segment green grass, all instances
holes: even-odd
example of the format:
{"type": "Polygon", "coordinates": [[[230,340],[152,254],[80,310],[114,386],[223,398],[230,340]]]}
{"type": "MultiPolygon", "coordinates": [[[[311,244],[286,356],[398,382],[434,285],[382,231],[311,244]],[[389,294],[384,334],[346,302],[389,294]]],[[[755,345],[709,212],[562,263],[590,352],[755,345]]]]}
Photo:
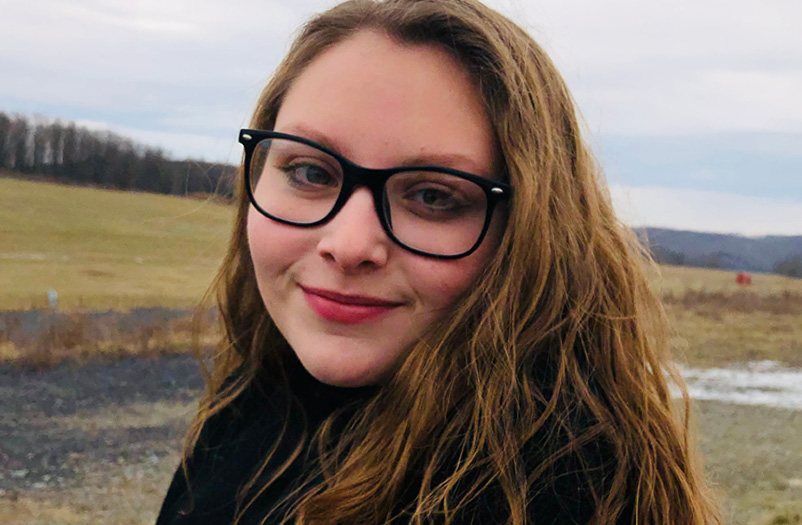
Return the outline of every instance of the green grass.
{"type": "Polygon", "coordinates": [[[58,291],[60,309],[125,309],[136,306],[190,307],[196,304],[210,283],[224,253],[233,216],[233,207],[211,201],[161,195],[114,191],[5,178],[0,178],[0,240],[0,311],[41,307],[47,305],[47,289],[58,291]]]}

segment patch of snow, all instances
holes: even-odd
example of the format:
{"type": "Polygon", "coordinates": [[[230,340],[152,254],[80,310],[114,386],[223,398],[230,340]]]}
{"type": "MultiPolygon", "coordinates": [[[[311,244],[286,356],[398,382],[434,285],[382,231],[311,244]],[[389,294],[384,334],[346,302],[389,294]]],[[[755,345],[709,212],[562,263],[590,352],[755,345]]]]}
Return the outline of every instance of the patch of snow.
{"type": "Polygon", "coordinates": [[[755,405],[802,410],[802,369],[786,367],[776,361],[758,361],[725,368],[694,368],[677,365],[679,370],[687,385],[690,396],[695,399],[720,401],[748,405],[755,405]]]}

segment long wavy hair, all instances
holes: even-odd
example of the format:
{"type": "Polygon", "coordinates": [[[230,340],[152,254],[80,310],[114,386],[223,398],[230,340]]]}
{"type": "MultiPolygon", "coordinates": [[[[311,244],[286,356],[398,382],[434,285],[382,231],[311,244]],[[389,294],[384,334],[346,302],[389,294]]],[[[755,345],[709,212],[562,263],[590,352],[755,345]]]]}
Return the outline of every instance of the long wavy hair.
{"type": "MultiPolygon", "coordinates": [[[[592,523],[612,523],[626,510],[639,524],[691,524],[721,522],[699,467],[689,428],[689,401],[684,386],[670,362],[666,316],[646,277],[648,261],[633,233],[617,220],[601,171],[583,140],[573,100],[559,73],[540,46],[516,24],[475,0],[349,0],[313,18],[303,28],[260,97],[250,126],[271,130],[286,93],[303,69],[324,51],[362,30],[380,31],[406,45],[434,45],[446,49],[471,73],[493,126],[507,180],[516,189],[499,249],[478,280],[431,331],[433,336],[413,347],[393,377],[354,413],[344,431],[333,433],[333,417],[303,439],[315,441],[320,452],[316,474],[298,495],[287,520],[299,523],[383,523],[398,518],[402,495],[413,495],[403,517],[411,523],[448,522],[492,486],[502,495],[497,522],[524,524],[533,491],[553,485],[567,459],[580,466],[588,446],[596,444],[615,457],[602,485],[591,492],[597,508],[592,523]],[[666,375],[680,387],[685,410],[674,407],[666,375]],[[534,465],[525,452],[537,438],[539,454],[534,465]]],[[[292,352],[265,309],[257,288],[246,236],[247,197],[240,182],[233,236],[215,285],[226,338],[207,375],[207,391],[185,443],[185,466],[205,422],[225,407],[258,378],[268,376],[292,400],[292,384],[285,369],[292,352]]],[[[304,449],[301,443],[268,480],[248,479],[240,494],[260,494],[304,449]]],[[[240,501],[238,519],[254,499],[240,501]]]]}

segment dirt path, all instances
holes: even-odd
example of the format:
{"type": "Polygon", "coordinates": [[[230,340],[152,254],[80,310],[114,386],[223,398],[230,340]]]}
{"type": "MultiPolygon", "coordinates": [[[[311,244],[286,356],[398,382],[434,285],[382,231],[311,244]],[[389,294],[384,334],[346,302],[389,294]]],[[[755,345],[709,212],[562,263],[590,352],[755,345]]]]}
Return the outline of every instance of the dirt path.
{"type": "Polygon", "coordinates": [[[94,363],[82,367],[60,366],[48,371],[32,372],[0,366],[0,523],[152,523],[164,492],[179,458],[180,443],[202,388],[202,382],[196,361],[187,355],[156,360],[128,360],[111,363],[94,363]]]}

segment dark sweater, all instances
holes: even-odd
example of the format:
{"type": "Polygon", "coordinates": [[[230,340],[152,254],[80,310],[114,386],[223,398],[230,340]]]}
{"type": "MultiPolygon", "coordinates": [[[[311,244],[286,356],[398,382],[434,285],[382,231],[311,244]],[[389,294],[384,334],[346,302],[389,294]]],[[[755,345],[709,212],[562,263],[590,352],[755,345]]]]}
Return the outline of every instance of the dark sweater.
{"type": "MultiPolygon", "coordinates": [[[[188,463],[191,492],[190,497],[182,469],[178,467],[163,503],[156,525],[227,524],[233,522],[239,488],[251,478],[281,433],[283,424],[287,424],[285,435],[261,479],[265,479],[295,448],[305,427],[304,415],[296,408],[287,414],[287,404],[282,395],[262,383],[248,389],[228,407],[210,419],[202,430],[200,439],[188,463]]],[[[536,525],[587,523],[594,513],[594,506],[585,477],[578,474],[582,467],[571,458],[560,463],[558,476],[547,486],[540,487],[533,493],[529,509],[529,522],[536,525]]],[[[301,388],[297,388],[306,417],[309,435],[337,408],[350,404],[357,404],[373,392],[370,388],[349,389],[333,387],[320,383],[306,373],[297,377],[301,388]]],[[[278,505],[306,476],[306,466],[316,461],[316,452],[310,446],[244,513],[240,521],[243,525],[259,523],[271,509],[278,508],[266,523],[279,523],[288,505],[278,505]]],[[[500,490],[489,490],[457,518],[459,524],[490,524],[505,520],[498,511],[502,508],[500,490]]],[[[604,472],[610,472],[610,456],[596,447],[583,452],[584,467],[590,466],[597,469],[595,488],[599,491],[605,483],[604,472]]],[[[538,447],[533,445],[530,455],[536,456],[538,447]]],[[[251,491],[243,501],[250,501],[255,493],[251,491]]]]}

